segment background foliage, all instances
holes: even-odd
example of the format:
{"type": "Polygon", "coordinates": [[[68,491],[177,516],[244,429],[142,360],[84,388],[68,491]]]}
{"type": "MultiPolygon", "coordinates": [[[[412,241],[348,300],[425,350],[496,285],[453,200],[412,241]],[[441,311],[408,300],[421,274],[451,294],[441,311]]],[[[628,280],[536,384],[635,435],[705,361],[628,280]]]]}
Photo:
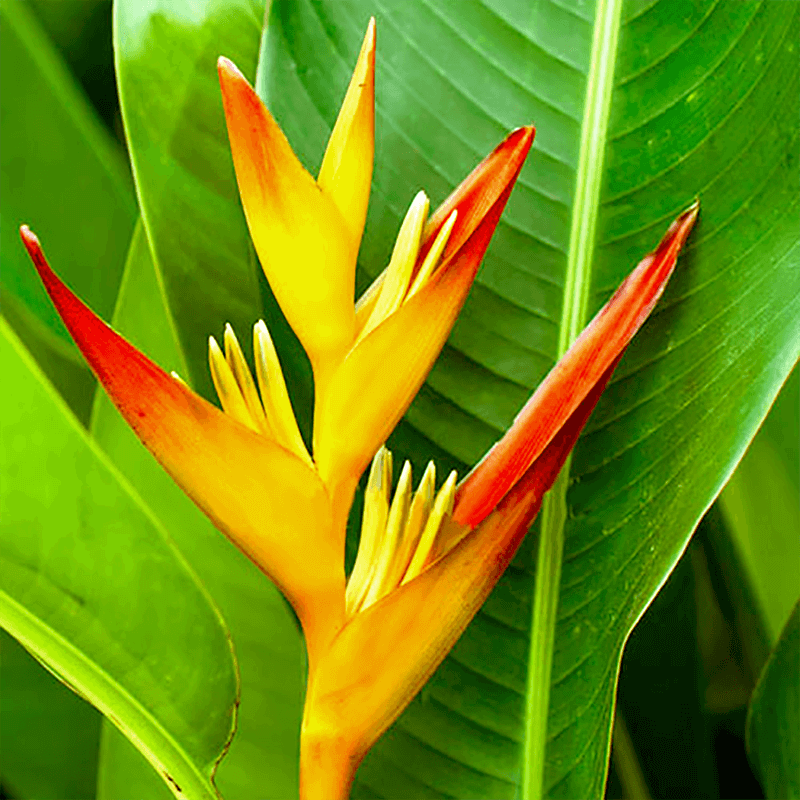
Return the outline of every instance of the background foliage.
{"type": "MultiPolygon", "coordinates": [[[[602,795],[612,726],[611,797],[797,796],[797,754],[796,631],[787,621],[800,593],[800,377],[794,365],[800,350],[800,266],[798,238],[798,4],[790,1],[499,3],[383,3],[274,0],[269,12],[257,1],[119,0],[113,18],[106,0],[1,0],[2,187],[3,366],[14,387],[4,398],[0,611],[3,624],[65,681],[83,690],[105,680],[111,694],[90,697],[127,730],[139,734],[202,795],[228,735],[235,697],[229,633],[238,659],[241,700],[238,731],[216,777],[227,798],[288,797],[294,793],[304,655],[292,616],[270,584],[220,536],[143,451],[96,386],[35,279],[16,235],[20,222],[32,224],[56,269],[93,308],[167,369],[176,369],[208,396],[204,343],[229,320],[243,333],[261,315],[275,332],[301,418],[309,420],[310,372],[259,271],[238,205],[213,64],[224,53],[254,79],[307,166],[316,169],[370,13],[379,17],[376,183],[360,263],[360,286],[381,269],[405,206],[421,185],[438,201],[510,127],[534,120],[537,142],[461,320],[432,375],[389,444],[420,466],[430,457],[463,473],[498,436],[578,328],[694,196],[701,196],[703,214],[663,302],[622,363],[537,527],[474,623],[413,705],[373,751],[360,773],[354,796],[515,797],[537,757],[543,760],[543,790],[552,797],[602,795]],[[537,578],[560,594],[551,677],[530,661],[537,542],[564,536],[564,566],[537,578]],[[751,773],[743,756],[746,709],[758,681],[748,724],[751,773]],[[64,637],[81,655],[74,663],[53,648],[64,637]],[[192,735],[181,725],[201,712],[210,722],[192,735]],[[785,379],[785,386],[744,458],[739,460],[785,379]],[[777,741],[787,745],[778,773],[770,772],[777,741]],[[548,716],[535,712],[543,685],[549,693],[548,716]]],[[[2,635],[2,793],[17,798],[169,797],[166,785],[115,727],[46,672],[12,637],[2,635]]]]}

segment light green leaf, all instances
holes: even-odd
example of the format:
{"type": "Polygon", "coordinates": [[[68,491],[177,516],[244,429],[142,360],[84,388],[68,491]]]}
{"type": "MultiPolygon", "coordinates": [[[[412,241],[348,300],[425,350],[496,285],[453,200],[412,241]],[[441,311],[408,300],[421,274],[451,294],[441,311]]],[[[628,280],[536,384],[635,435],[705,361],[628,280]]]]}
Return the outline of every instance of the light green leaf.
{"type": "Polygon", "coordinates": [[[361,285],[383,268],[406,205],[421,186],[439,201],[510,128],[533,120],[538,137],[467,306],[442,356],[393,441],[401,451],[411,430],[416,461],[439,449],[467,467],[494,442],[560,353],[628,271],[653,247],[676,215],[699,195],[701,217],[661,304],[624,359],[541,516],[538,581],[532,540],[524,548],[474,622],[420,696],[366,760],[355,796],[598,797],[603,793],[618,665],[625,638],[681,554],[695,526],[734,468],[800,353],[800,244],[798,234],[798,97],[797,42],[800,37],[800,4],[751,0],[635,0],[427,3],[274,1],[269,22],[264,96],[300,156],[313,172],[319,162],[370,13],[378,20],[378,116],[375,185],[362,255],[361,285]]]}
{"type": "Polygon", "coordinates": [[[0,196],[2,200],[2,223],[0,227],[0,286],[4,295],[4,314],[78,415],[86,420],[95,382],[80,358],[40,284],[19,239],[19,225],[26,222],[38,233],[53,264],[64,278],[100,314],[111,314],[135,217],[135,205],[129,173],[118,143],[114,142],[24,3],[13,0],[0,4],[0,113],[3,119],[3,145],[0,154],[0,196]]]}
{"type": "Polygon", "coordinates": [[[798,391],[800,384],[800,369],[795,369],[761,429],[720,496],[720,504],[728,532],[743,570],[743,577],[751,588],[770,643],[775,642],[800,591],[800,510],[798,481],[800,474],[800,447],[798,391]]]}
{"type": "Polygon", "coordinates": [[[239,200],[226,133],[216,69],[217,58],[223,54],[235,61],[245,73],[254,74],[264,10],[263,0],[237,0],[200,4],[191,0],[116,0],[114,34],[117,75],[124,122],[145,228],[166,292],[170,311],[187,357],[190,379],[206,394],[210,389],[205,353],[209,334],[219,335],[228,320],[240,334],[247,334],[261,313],[256,263],[239,200]]]}
{"type": "MultiPolygon", "coordinates": [[[[145,450],[104,394],[99,392],[91,426],[97,441],[137,487],[209,589],[229,626],[240,672],[241,698],[235,738],[216,775],[221,794],[234,800],[284,799],[296,795],[303,672],[301,639],[288,607],[270,581],[219,533],[145,450]]],[[[113,326],[165,368],[184,374],[184,358],[169,323],[160,286],[141,226],[134,235],[113,326]]],[[[116,800],[133,786],[150,786],[149,768],[122,737],[106,732],[103,742],[99,788],[100,800],[116,800]]],[[[144,787],[138,794],[150,797],[144,787]]]]}
{"type": "Polygon", "coordinates": [[[75,420],[5,322],[0,322],[0,360],[9,390],[3,393],[0,504],[0,622],[13,636],[131,737],[177,794],[190,800],[211,800],[217,796],[209,779],[232,730],[236,693],[235,672],[225,628],[208,597],[151,514],[75,420]]]}
{"type": "Polygon", "coordinates": [[[760,677],[751,699],[747,722],[747,745],[750,756],[760,774],[766,797],[772,800],[800,798],[800,601],[795,606],[760,677]]]}

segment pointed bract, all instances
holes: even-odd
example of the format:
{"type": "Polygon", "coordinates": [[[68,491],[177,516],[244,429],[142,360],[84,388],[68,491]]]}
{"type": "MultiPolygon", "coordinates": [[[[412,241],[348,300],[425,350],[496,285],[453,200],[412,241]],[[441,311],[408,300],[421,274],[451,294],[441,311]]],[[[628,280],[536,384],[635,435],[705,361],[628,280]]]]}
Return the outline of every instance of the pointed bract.
{"type": "Polygon", "coordinates": [[[674,268],[678,254],[696,219],[699,207],[696,202],[673,223],[654,252],[647,255],[619,287],[612,297],[587,326],[522,409],[509,430],[467,477],[460,488],[454,513],[455,519],[473,528],[492,510],[554,437],[610,364],[629,343],[659,299],[674,268]]]}
{"type": "Polygon", "coordinates": [[[21,236],[53,303],[94,373],[132,429],[181,488],[226,536],[278,584],[310,631],[320,624],[317,618],[324,606],[330,607],[326,613],[337,613],[334,600],[341,592],[343,613],[344,573],[343,554],[331,534],[328,496],[316,473],[295,456],[265,437],[252,431],[192,392],[183,382],[172,378],[103,322],[65,286],[48,265],[35,235],[23,226],[21,236]],[[313,545],[302,540],[314,532],[313,545]]]}
{"type": "Polygon", "coordinates": [[[355,268],[358,244],[336,203],[318,184],[299,162],[284,135],[266,107],[233,63],[221,57],[218,64],[226,120],[238,185],[252,239],[269,283],[282,309],[316,369],[325,369],[326,362],[338,360],[352,344],[355,322],[353,305],[355,268]]]}
{"type": "Polygon", "coordinates": [[[358,60],[325,153],[317,181],[320,187],[336,204],[348,226],[356,249],[360,243],[365,223],[373,169],[374,134],[375,21],[373,17],[369,23],[358,60]]]}

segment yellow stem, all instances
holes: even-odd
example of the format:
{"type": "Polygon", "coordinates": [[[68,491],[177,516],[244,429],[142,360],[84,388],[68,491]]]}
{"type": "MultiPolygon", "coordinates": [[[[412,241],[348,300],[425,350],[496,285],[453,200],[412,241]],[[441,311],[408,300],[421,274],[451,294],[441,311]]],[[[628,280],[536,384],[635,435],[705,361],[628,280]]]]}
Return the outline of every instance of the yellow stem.
{"type": "Polygon", "coordinates": [[[306,730],[305,725],[301,734],[300,772],[300,783],[299,796],[300,800],[348,800],[351,787],[360,759],[352,753],[348,743],[341,737],[321,735],[316,735],[306,730]]]}

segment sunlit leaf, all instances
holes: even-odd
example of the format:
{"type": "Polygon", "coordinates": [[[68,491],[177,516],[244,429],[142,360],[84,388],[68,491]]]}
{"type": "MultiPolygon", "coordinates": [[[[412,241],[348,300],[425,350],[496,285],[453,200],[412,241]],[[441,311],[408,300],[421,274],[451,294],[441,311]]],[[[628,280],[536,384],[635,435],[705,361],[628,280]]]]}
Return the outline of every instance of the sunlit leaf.
{"type": "Polygon", "coordinates": [[[218,55],[227,55],[252,77],[258,52],[264,5],[257,0],[233,0],[199,5],[191,0],[117,0],[115,8],[115,55],[122,112],[145,228],[166,290],[170,313],[187,357],[190,379],[205,394],[211,386],[206,367],[207,336],[219,333],[227,320],[239,331],[248,330],[261,314],[256,262],[238,196],[226,131],[216,69],[218,55]]]}
{"type": "Polygon", "coordinates": [[[209,779],[232,732],[236,697],[236,676],[226,631],[217,611],[156,520],[128,484],[91,441],[35,365],[7,324],[3,322],[0,356],[8,388],[2,398],[2,482],[0,492],[0,622],[19,641],[133,738],[164,779],[190,800],[212,800],[216,795],[209,779]]]}

